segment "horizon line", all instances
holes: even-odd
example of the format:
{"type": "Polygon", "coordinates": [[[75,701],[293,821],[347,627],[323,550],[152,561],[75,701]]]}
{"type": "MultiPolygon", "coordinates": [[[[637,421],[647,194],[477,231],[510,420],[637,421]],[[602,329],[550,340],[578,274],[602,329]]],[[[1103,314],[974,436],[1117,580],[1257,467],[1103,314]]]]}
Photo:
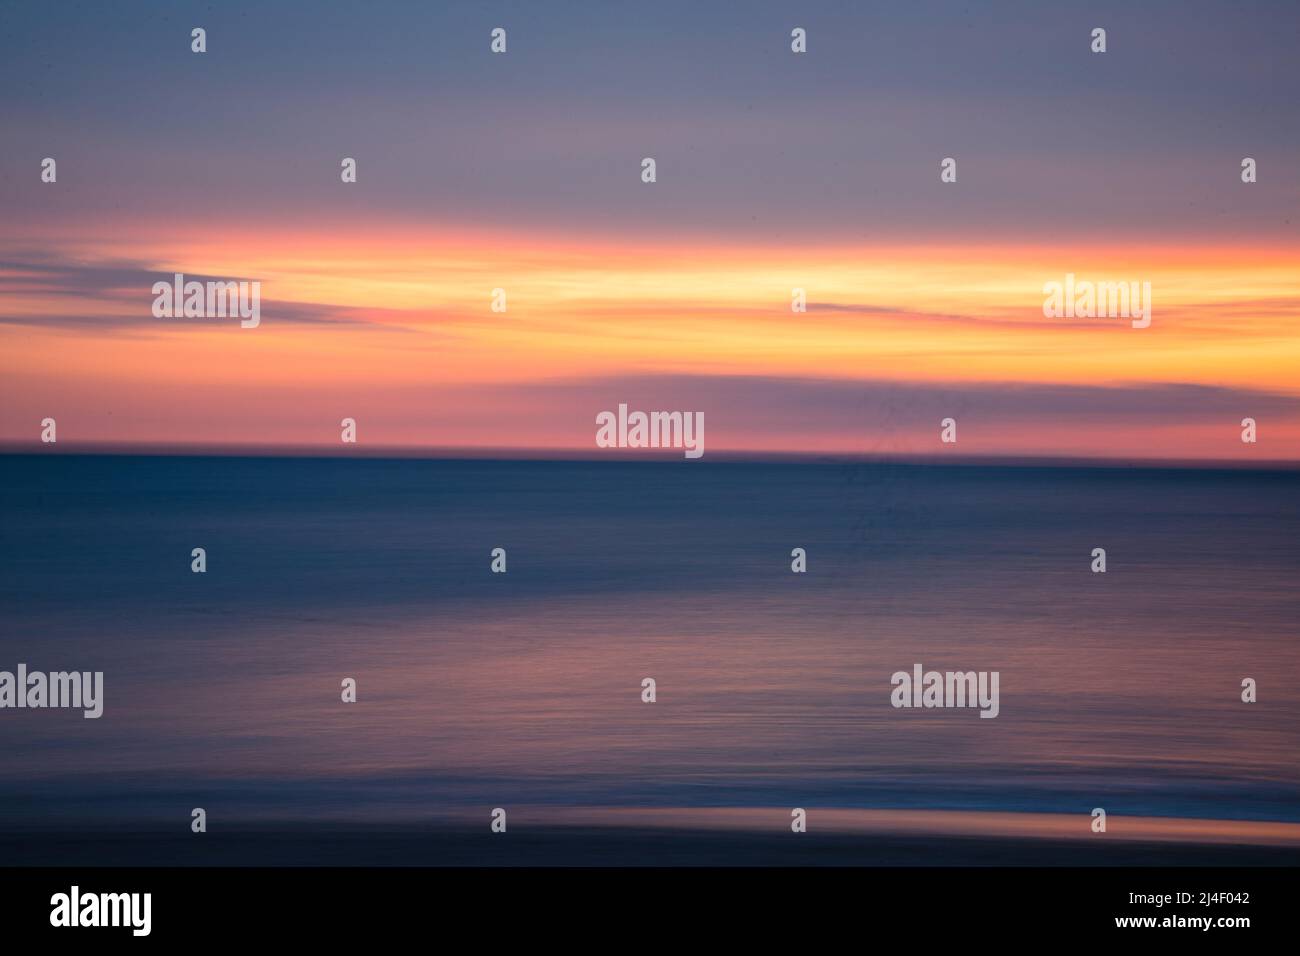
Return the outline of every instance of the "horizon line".
{"type": "MultiPolygon", "coordinates": [[[[509,461],[619,462],[647,461],[652,462],[685,461],[680,449],[603,449],[534,447],[373,445],[344,447],[333,445],[290,445],[247,443],[169,443],[89,442],[44,444],[34,441],[0,440],[0,457],[37,456],[243,458],[407,460],[455,461],[462,460],[509,461]]],[[[1258,461],[1206,458],[1047,454],[1034,455],[1001,453],[975,454],[964,452],[923,454],[740,449],[710,452],[706,459],[731,463],[891,463],[923,466],[1123,468],[1250,471],[1300,471],[1300,459],[1262,459],[1258,461]]],[[[706,458],[689,460],[697,464],[706,458]]]]}

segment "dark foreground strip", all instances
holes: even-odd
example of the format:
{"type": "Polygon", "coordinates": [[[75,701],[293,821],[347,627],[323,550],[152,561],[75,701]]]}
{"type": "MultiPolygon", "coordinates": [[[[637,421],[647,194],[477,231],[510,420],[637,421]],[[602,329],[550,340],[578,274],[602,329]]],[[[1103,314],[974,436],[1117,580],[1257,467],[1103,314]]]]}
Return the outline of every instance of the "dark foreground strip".
{"type": "Polygon", "coordinates": [[[748,868],[269,868],[203,867],[138,869],[81,867],[0,869],[0,915],[6,940],[37,937],[81,946],[270,941],[300,944],[415,939],[451,944],[450,933],[472,944],[587,942],[606,950],[650,946],[696,948],[703,940],[737,949],[742,943],[803,946],[832,939],[924,943],[951,941],[981,948],[1004,941],[1133,936],[1228,943],[1283,929],[1296,917],[1289,895],[1295,869],[1278,867],[1232,868],[748,868]],[[51,915],[68,924],[74,898],[81,909],[75,921],[118,921],[118,926],[52,926],[51,915]],[[140,934],[144,894],[149,894],[147,937],[140,934]],[[1207,918],[1248,925],[1196,927],[1207,918]]]}

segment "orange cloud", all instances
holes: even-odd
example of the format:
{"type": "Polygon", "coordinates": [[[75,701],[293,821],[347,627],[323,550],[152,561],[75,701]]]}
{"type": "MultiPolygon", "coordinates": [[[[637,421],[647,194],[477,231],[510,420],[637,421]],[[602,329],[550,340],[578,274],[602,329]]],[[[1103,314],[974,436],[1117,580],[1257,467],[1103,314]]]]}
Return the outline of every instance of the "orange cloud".
{"type": "MultiPolygon", "coordinates": [[[[22,399],[3,416],[1,436],[12,441],[29,434],[31,415],[60,402],[83,408],[148,393],[156,404],[144,426],[128,429],[134,440],[171,440],[195,412],[190,395],[224,395],[231,406],[252,398],[263,421],[298,404],[310,415],[325,414],[323,396],[396,388],[513,387],[535,383],[644,375],[752,376],[945,384],[1002,382],[1102,387],[1129,383],[1190,384],[1294,394],[1300,360],[1300,249],[1188,246],[867,246],[677,245],[598,237],[511,235],[372,227],[330,230],[180,234],[136,228],[109,239],[46,235],[44,257],[34,264],[6,251],[0,285],[6,288],[2,368],[22,399]],[[263,324],[255,331],[218,319],[153,319],[149,283],[174,273],[260,280],[263,324]],[[1150,282],[1154,316],[1151,328],[1134,330],[1125,319],[1045,319],[1043,285],[1068,273],[1097,281],[1150,282]],[[806,289],[808,312],[791,312],[793,288],[806,289]],[[489,310],[493,288],[507,292],[507,313],[489,310]],[[95,279],[121,273],[115,284],[95,289],[95,279]]],[[[1082,451],[1125,454],[1142,440],[1120,440],[1108,425],[1110,438],[1092,436],[1082,451]]],[[[1272,435],[1295,434],[1294,423],[1278,421],[1272,435]]],[[[508,428],[493,431],[492,440],[510,442],[508,428]]],[[[1027,443],[1008,434],[1008,450],[1027,443]]],[[[1195,437],[1179,447],[1194,452],[1195,437]]]]}

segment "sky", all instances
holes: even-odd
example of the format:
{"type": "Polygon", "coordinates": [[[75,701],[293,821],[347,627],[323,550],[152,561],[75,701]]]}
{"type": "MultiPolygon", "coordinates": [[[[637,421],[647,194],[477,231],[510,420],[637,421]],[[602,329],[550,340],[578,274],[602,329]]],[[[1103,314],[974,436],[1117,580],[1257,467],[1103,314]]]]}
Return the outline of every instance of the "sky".
{"type": "Polygon", "coordinates": [[[57,418],[59,445],[338,447],[341,418],[354,417],[362,446],[596,451],[595,415],[618,406],[704,412],[709,450],[1275,460],[1300,458],[1300,56],[1300,8],[1292,3],[447,3],[16,3],[0,9],[0,442],[39,449],[42,418],[57,418]],[[174,275],[261,282],[261,325],[214,318],[154,318],[152,284],[174,275]],[[1151,283],[1152,323],[1043,316],[1044,284],[1077,279],[1151,283]],[[942,418],[958,420],[958,444],[939,444],[942,418]],[[489,52],[492,28],[507,29],[507,53],[489,52]],[[807,29],[808,53],[790,52],[792,28],[807,29]],[[1257,419],[1258,443],[1240,441],[1242,418],[1257,419]],[[342,157],[357,159],[357,182],[340,181],[342,157]],[[1107,29],[1107,52],[1090,52],[1092,28],[1107,29]],[[194,26],[207,30],[207,53],[190,52],[194,26]],[[1258,182],[1241,182],[1242,157],[1256,159],[1258,182]],[[944,157],[957,159],[957,182],[939,181],[944,157]],[[808,311],[791,312],[792,288],[806,289],[808,311]],[[642,158],[655,157],[657,182],[641,182],[642,158]],[[43,158],[57,159],[57,182],[41,182],[43,158]],[[508,297],[504,314],[490,310],[496,288],[508,297]]]}

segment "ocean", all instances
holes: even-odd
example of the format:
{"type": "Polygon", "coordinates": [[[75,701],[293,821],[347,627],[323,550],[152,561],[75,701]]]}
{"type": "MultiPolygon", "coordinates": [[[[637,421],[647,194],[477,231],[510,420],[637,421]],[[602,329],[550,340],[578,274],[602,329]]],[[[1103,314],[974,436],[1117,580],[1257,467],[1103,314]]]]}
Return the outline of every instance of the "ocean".
{"type": "Polygon", "coordinates": [[[1193,468],[934,465],[896,462],[550,461],[60,455],[0,456],[0,670],[103,671],[103,717],[56,709],[0,709],[0,854],[8,865],[89,858],[111,863],[360,861],[339,848],[384,846],[378,863],[786,862],[791,840],[815,839],[823,862],[1004,863],[1032,845],[1037,863],[1113,860],[1121,844],[1145,862],[1295,862],[1300,856],[1300,596],[1300,472],[1193,468]],[[999,672],[1001,704],[994,720],[971,708],[902,709],[891,706],[891,674],[925,670],[999,672]],[[792,809],[806,810],[808,833],[791,833],[792,809]],[[206,810],[207,833],[191,832],[192,809],[206,810]],[[509,814],[506,834],[489,830],[496,808],[509,814]],[[1108,833],[1092,832],[1093,809],[1106,810],[1108,833]],[[791,572],[794,548],[806,550],[806,573],[791,572]],[[1106,549],[1106,573],[1093,573],[1093,548],[1106,549]],[[191,571],[193,548],[206,550],[206,572],[191,571]],[[1257,701],[1242,702],[1242,680],[1257,682],[1257,701]],[[356,703],[340,699],[345,677],[356,681],[356,703]],[[495,548],[505,549],[506,573],[490,570],[495,548]],[[655,681],[655,702],[642,701],[644,679],[655,681]]]}

